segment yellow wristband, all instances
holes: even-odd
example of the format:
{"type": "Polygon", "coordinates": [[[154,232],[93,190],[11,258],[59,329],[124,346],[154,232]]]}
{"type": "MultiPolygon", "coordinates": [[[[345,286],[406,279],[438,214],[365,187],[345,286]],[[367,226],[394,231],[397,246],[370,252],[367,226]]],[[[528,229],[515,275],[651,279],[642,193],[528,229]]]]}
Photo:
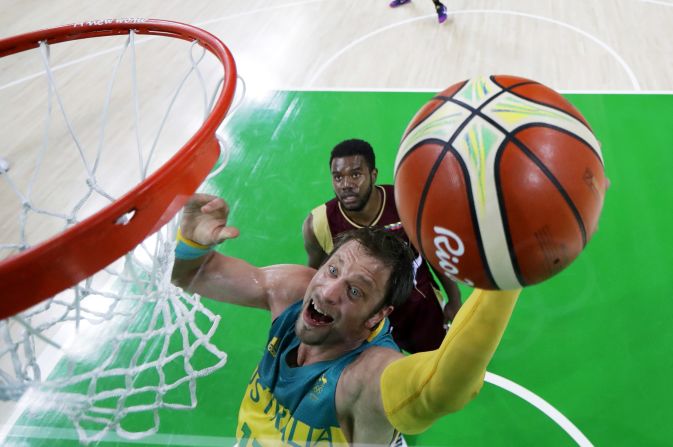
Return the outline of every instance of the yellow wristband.
{"type": "Polygon", "coordinates": [[[196,248],[203,250],[208,250],[212,248],[212,246],[203,245],[189,239],[185,238],[181,231],[181,227],[178,227],[176,239],[186,244],[191,247],[196,248]]]}
{"type": "Polygon", "coordinates": [[[212,246],[208,246],[200,244],[184,237],[179,227],[178,229],[176,237],[177,242],[175,250],[175,255],[176,259],[189,260],[196,259],[207,254],[212,250],[212,246]]]}

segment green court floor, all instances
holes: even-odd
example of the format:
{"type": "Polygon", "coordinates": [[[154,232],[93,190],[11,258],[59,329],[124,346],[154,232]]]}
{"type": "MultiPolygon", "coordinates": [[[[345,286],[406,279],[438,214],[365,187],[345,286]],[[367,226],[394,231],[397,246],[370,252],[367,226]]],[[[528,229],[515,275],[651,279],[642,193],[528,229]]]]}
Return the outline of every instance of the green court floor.
{"type": "MultiPolygon", "coordinates": [[[[545,283],[525,289],[502,342],[488,370],[534,393],[574,425],[589,442],[598,446],[663,446],[673,444],[673,385],[673,331],[669,328],[673,318],[673,235],[673,182],[670,171],[673,161],[672,95],[568,94],[568,98],[584,113],[602,144],[607,173],[611,181],[599,229],[583,254],[565,271],[545,283]]],[[[233,151],[227,168],[204,188],[227,199],[232,207],[231,223],[240,227],[242,236],[219,247],[226,254],[242,257],[258,266],[276,263],[305,263],[300,227],[309,209],[332,197],[328,163],[329,151],[337,141],[355,137],[370,141],[376,152],[380,183],[392,182],[392,166],[401,134],[416,110],[430,98],[432,93],[377,92],[269,92],[249,97],[227,123],[227,137],[233,151]]],[[[266,312],[210,302],[209,307],[223,316],[215,341],[230,356],[226,367],[198,382],[199,405],[195,411],[162,411],[160,434],[133,443],[139,445],[231,445],[240,397],[263,349],[270,320],[266,312]]],[[[504,388],[487,383],[479,397],[461,412],[443,418],[424,434],[406,438],[410,444],[428,446],[560,446],[577,444],[565,430],[539,409],[504,388]]],[[[23,415],[7,439],[8,445],[73,445],[77,443],[65,417],[23,415]]],[[[124,445],[132,442],[110,437],[99,445],[124,445]]]]}

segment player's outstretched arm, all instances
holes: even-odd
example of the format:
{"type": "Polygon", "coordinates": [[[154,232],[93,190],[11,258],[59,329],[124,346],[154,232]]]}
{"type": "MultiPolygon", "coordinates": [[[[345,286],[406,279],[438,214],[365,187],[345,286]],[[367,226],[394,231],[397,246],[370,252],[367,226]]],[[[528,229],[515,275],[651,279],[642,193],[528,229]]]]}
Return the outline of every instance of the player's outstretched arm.
{"type": "Polygon", "coordinates": [[[344,432],[349,434],[353,444],[385,444],[392,440],[393,428],[404,433],[414,434],[424,431],[436,420],[442,416],[459,410],[478,394],[482,385],[487,366],[505,330],[520,291],[488,291],[475,289],[458,313],[440,348],[434,351],[418,353],[406,357],[391,349],[374,347],[367,350],[342,374],[337,391],[337,409],[346,423],[344,432]]]}
{"type": "Polygon", "coordinates": [[[176,252],[176,259],[172,273],[172,282],[190,292],[200,294],[213,299],[253,307],[269,309],[274,317],[279,314],[289,305],[302,298],[308,284],[314,273],[313,269],[297,265],[276,265],[262,268],[258,268],[240,259],[222,255],[212,250],[214,246],[239,235],[238,229],[227,225],[229,209],[225,201],[218,197],[202,194],[195,194],[184,207],[176,252]]]}
{"type": "Polygon", "coordinates": [[[434,351],[419,353],[393,361],[384,368],[380,381],[381,402],[388,421],[399,431],[412,434],[424,431],[439,417],[459,410],[478,394],[482,386],[486,369],[501,339],[519,295],[520,291],[490,291],[475,289],[458,313],[440,348],[434,351]]]}

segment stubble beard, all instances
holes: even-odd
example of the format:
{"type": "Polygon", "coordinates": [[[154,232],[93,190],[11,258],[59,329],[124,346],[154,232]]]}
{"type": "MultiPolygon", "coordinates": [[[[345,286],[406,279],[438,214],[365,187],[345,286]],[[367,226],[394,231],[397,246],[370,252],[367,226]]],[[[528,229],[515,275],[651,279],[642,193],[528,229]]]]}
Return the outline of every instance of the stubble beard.
{"type": "Polygon", "coordinates": [[[368,202],[371,195],[373,191],[373,184],[370,183],[369,187],[367,191],[362,200],[354,204],[350,205],[345,204],[340,200],[342,207],[348,211],[359,212],[363,210],[368,202]]]}
{"type": "Polygon", "coordinates": [[[306,323],[304,322],[301,313],[295,325],[295,333],[301,342],[306,345],[313,346],[317,346],[322,345],[330,333],[326,330],[325,333],[319,334],[307,327],[306,323]]]}

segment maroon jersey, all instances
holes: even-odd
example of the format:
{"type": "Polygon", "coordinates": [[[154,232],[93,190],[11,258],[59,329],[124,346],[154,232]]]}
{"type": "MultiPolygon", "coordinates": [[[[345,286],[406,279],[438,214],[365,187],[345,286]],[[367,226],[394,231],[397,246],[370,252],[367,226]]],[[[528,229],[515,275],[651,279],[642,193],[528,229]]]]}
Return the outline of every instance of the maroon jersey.
{"type": "MultiPolygon", "coordinates": [[[[417,256],[415,276],[415,287],[405,303],[394,310],[389,317],[392,327],[393,338],[401,348],[409,352],[416,352],[432,350],[439,347],[445,334],[443,313],[440,301],[442,297],[427,264],[414,249],[417,256]]],[[[335,198],[312,210],[313,222],[313,230],[322,249],[328,254],[332,251],[335,237],[342,232],[362,227],[348,218],[343,210],[339,201],[335,198]]],[[[393,185],[377,185],[376,188],[383,196],[382,207],[370,226],[381,227],[392,232],[404,240],[410,242],[402,227],[394,200],[393,185]]]]}

